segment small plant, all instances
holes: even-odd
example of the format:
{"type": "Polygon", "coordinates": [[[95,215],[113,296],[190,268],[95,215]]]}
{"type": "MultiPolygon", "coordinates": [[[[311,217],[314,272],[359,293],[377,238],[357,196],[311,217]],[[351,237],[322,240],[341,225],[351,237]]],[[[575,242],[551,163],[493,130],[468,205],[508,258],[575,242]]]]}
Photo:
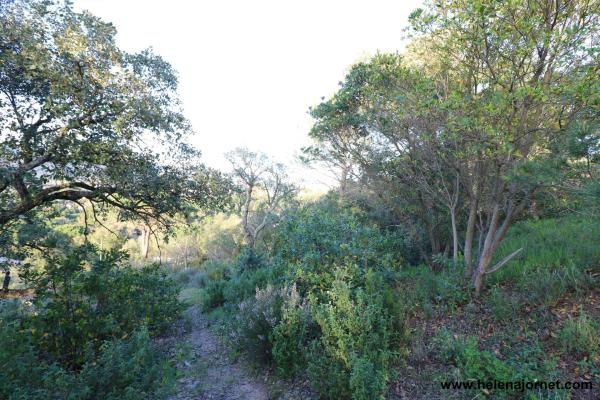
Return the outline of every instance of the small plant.
{"type": "Polygon", "coordinates": [[[579,354],[584,354],[592,358],[600,356],[600,323],[590,318],[582,311],[577,319],[569,319],[565,321],[562,328],[559,333],[558,338],[563,347],[567,352],[579,354]]]}
{"type": "Polygon", "coordinates": [[[275,289],[272,285],[268,285],[265,289],[256,288],[255,297],[242,301],[239,305],[239,309],[235,321],[235,327],[233,333],[233,338],[240,348],[245,350],[256,359],[265,362],[270,361],[272,349],[272,332],[281,319],[281,307],[285,300],[293,289],[275,289]]]}
{"type": "Polygon", "coordinates": [[[515,299],[509,295],[505,294],[501,290],[497,288],[493,288],[490,292],[488,298],[488,303],[492,311],[493,317],[498,321],[505,321],[509,320],[513,318],[517,309],[517,303],[515,299]]]}
{"type": "Polygon", "coordinates": [[[296,286],[292,286],[290,291],[282,306],[282,314],[280,322],[276,325],[272,333],[272,339],[273,343],[272,354],[273,360],[279,375],[287,377],[291,376],[302,369],[306,366],[306,357],[307,345],[316,336],[316,329],[315,322],[312,320],[310,307],[306,299],[301,299],[295,287],[296,286]]]}
{"type": "Polygon", "coordinates": [[[201,304],[204,311],[209,311],[209,310],[220,306],[224,304],[225,300],[224,292],[227,285],[227,282],[223,280],[210,280],[206,286],[202,291],[201,298],[201,304]]]}

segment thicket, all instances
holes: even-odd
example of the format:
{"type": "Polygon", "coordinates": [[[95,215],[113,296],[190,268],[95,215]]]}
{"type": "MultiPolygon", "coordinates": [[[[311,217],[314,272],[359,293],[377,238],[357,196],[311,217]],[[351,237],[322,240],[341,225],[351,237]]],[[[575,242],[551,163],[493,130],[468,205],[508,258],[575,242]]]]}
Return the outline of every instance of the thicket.
{"type": "Polygon", "coordinates": [[[274,243],[272,253],[260,254],[258,250],[248,249],[241,253],[236,263],[228,266],[204,265],[205,273],[214,276],[203,288],[202,303],[206,311],[223,304],[230,312],[230,337],[239,348],[261,362],[271,363],[280,375],[289,377],[300,371],[307,371],[317,391],[325,398],[382,398],[392,374],[392,367],[407,350],[406,308],[395,292],[396,276],[403,262],[403,254],[410,251],[402,235],[382,230],[359,209],[341,205],[336,198],[330,196],[319,202],[288,210],[285,219],[273,232],[274,243]]]}
{"type": "MultiPolygon", "coordinates": [[[[317,201],[286,211],[286,217],[270,234],[274,242],[271,253],[246,248],[232,264],[208,262],[198,272],[178,274],[183,281],[201,275],[199,301],[207,312],[217,309],[228,336],[239,350],[260,363],[270,364],[281,377],[307,374],[315,390],[324,398],[382,398],[396,370],[420,355],[415,346],[420,334],[413,321],[449,318],[457,312],[469,319],[468,310],[475,307],[475,298],[461,266],[440,255],[436,266],[409,263],[405,260],[418,252],[414,239],[405,231],[376,218],[369,208],[363,209],[354,202],[342,201],[332,193],[317,201]]],[[[596,276],[600,259],[595,243],[600,239],[600,230],[595,219],[571,215],[553,219],[520,221],[516,224],[499,251],[499,259],[521,247],[525,249],[520,257],[512,260],[485,285],[490,287],[483,304],[493,319],[502,324],[517,318],[523,306],[544,309],[566,296],[588,293],[597,283],[596,276]]],[[[539,342],[523,344],[522,352],[528,357],[513,355],[503,358],[488,350],[473,333],[455,335],[449,330],[440,330],[433,342],[434,359],[442,365],[454,365],[454,375],[443,378],[470,379],[547,379],[558,376],[557,358],[547,357],[539,342]]],[[[573,351],[565,342],[580,343],[588,357],[595,355],[593,335],[598,332],[596,321],[585,317],[566,321],[554,343],[568,353],[573,351]]]]}
{"type": "Polygon", "coordinates": [[[115,250],[101,251],[89,246],[80,246],[61,254],[46,257],[44,269],[29,269],[22,276],[29,286],[35,288],[35,296],[32,301],[10,303],[3,301],[0,316],[0,398],[13,399],[46,399],[50,398],[73,399],[143,399],[154,398],[167,388],[175,373],[163,350],[153,342],[152,338],[164,333],[180,315],[182,306],[177,299],[178,287],[156,265],[135,269],[126,264],[126,254],[115,250]]]}

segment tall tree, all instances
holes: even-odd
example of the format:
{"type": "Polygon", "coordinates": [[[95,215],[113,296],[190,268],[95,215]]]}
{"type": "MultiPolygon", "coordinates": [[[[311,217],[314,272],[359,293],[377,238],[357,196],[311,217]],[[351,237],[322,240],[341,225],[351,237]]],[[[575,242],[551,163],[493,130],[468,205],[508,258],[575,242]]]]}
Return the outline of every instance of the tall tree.
{"type": "Polygon", "coordinates": [[[233,177],[243,194],[241,209],[241,222],[245,237],[245,243],[253,249],[257,240],[265,228],[277,221],[284,206],[293,199],[297,191],[297,187],[290,182],[286,169],[282,164],[271,161],[265,154],[253,152],[245,148],[237,148],[225,155],[233,167],[233,177]]]}
{"type": "MultiPolygon", "coordinates": [[[[594,0],[556,1],[543,0],[498,2],[489,0],[445,0],[430,3],[426,11],[419,10],[412,15],[413,27],[418,36],[427,39],[421,42],[429,56],[441,59],[440,68],[433,72],[437,78],[452,82],[445,107],[451,110],[450,124],[465,137],[465,152],[471,160],[463,165],[462,178],[469,195],[469,202],[483,219],[482,230],[483,244],[474,273],[475,292],[480,293],[484,276],[502,266],[505,260],[490,268],[494,255],[514,219],[525,209],[533,194],[547,183],[539,172],[541,163],[550,163],[550,147],[576,118],[590,97],[590,71],[598,71],[598,56],[597,39],[600,32],[600,2],[594,0]]],[[[467,229],[469,238],[475,222],[469,220],[467,229]]],[[[472,243],[465,243],[465,251],[471,252],[472,243]]]]}
{"type": "Polygon", "coordinates": [[[133,55],[122,51],[115,44],[115,28],[86,12],[74,12],[69,2],[15,0],[11,2],[3,2],[0,11],[0,225],[5,225],[43,206],[58,200],[77,201],[86,199],[96,205],[112,205],[122,210],[123,214],[160,219],[161,214],[177,212],[184,200],[194,200],[201,204],[212,203],[211,186],[190,178],[198,172],[204,174],[210,172],[197,163],[197,153],[182,141],[191,128],[180,111],[176,93],[177,83],[176,74],[168,63],[148,50],[133,55]]]}

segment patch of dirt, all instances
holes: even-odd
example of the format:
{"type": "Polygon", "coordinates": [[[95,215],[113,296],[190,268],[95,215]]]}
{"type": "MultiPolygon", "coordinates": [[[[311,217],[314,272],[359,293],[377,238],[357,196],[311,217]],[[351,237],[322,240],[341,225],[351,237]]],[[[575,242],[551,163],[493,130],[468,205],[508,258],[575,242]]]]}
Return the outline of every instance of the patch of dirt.
{"type": "Polygon", "coordinates": [[[179,387],[176,393],[168,398],[172,400],[196,399],[227,400],[266,400],[270,399],[267,385],[249,373],[240,362],[232,362],[229,357],[227,349],[220,343],[209,330],[206,318],[197,307],[192,307],[187,311],[191,324],[191,331],[188,335],[189,355],[191,359],[185,359],[181,361],[179,367],[185,376],[179,380],[179,387]]]}

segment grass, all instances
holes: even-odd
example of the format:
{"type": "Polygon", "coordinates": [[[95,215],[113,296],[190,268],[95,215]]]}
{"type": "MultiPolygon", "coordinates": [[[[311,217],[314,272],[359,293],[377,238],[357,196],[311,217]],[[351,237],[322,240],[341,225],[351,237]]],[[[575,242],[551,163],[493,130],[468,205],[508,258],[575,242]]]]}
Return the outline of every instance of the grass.
{"type": "Polygon", "coordinates": [[[512,261],[489,277],[488,282],[489,286],[512,285],[529,301],[535,303],[552,304],[565,295],[574,292],[579,294],[596,284],[598,280],[595,276],[600,270],[600,221],[596,218],[566,217],[558,219],[532,220],[519,223],[512,227],[498,252],[499,259],[521,247],[524,249],[524,255],[512,261]]]}

